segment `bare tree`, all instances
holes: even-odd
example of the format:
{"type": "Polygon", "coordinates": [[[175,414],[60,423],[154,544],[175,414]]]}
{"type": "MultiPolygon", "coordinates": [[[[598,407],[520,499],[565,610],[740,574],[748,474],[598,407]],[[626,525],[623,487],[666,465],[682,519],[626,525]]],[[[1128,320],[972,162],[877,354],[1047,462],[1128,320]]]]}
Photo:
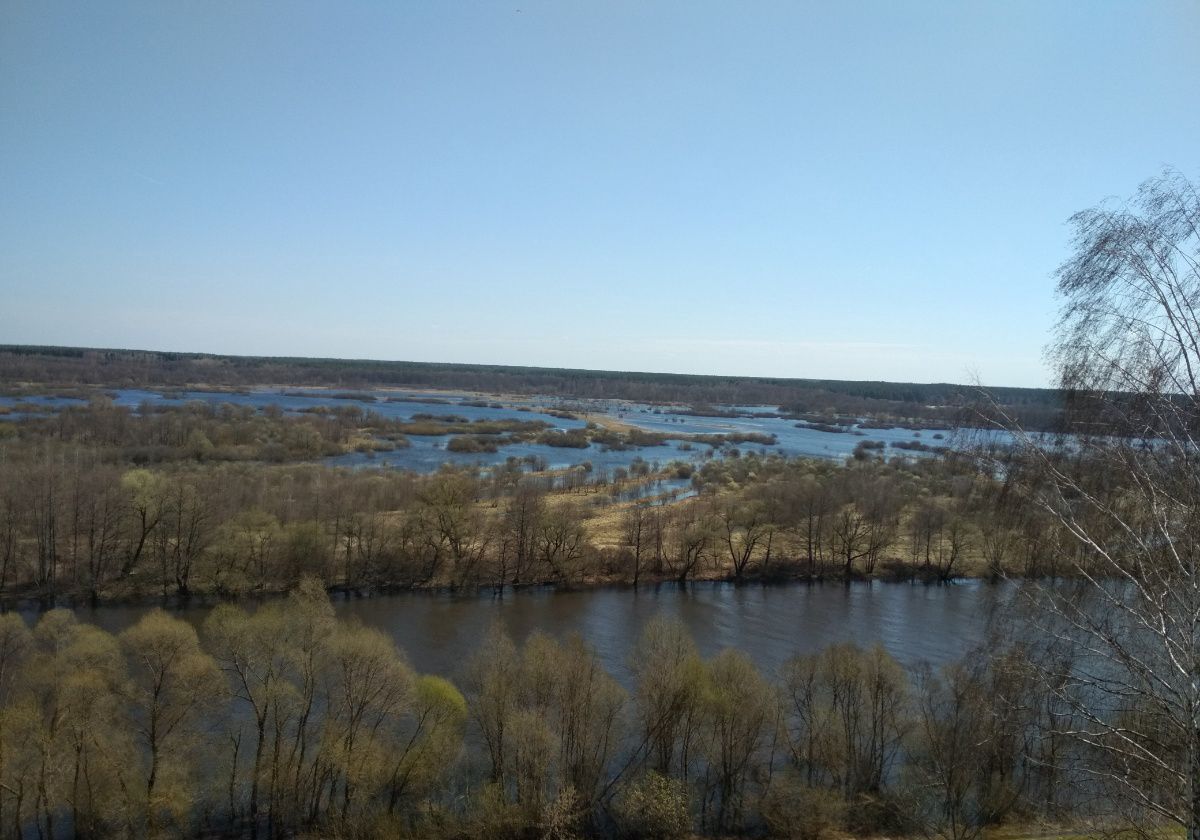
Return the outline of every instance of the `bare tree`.
{"type": "Polygon", "coordinates": [[[528,574],[534,561],[536,536],[539,525],[545,513],[545,490],[540,486],[529,481],[518,484],[512,493],[506,499],[501,519],[501,543],[497,556],[498,567],[496,585],[501,588],[508,582],[510,570],[512,585],[519,585],[528,574]]]}
{"type": "Polygon", "coordinates": [[[717,511],[717,520],[721,526],[721,537],[727,549],[735,580],[743,580],[760,543],[769,543],[774,531],[767,517],[766,505],[758,501],[743,497],[739,497],[730,501],[717,511]]]}
{"type": "Polygon", "coordinates": [[[625,513],[622,520],[623,538],[630,550],[632,561],[632,583],[634,587],[638,586],[642,570],[643,558],[646,548],[645,543],[649,541],[648,536],[649,527],[647,509],[643,504],[634,503],[625,513]]]}
{"type": "Polygon", "coordinates": [[[1025,585],[1033,606],[1027,630],[1060,653],[1042,673],[1061,711],[1050,725],[1054,735],[1072,742],[1077,778],[1116,807],[1108,815],[1147,829],[1169,823],[1185,828],[1190,840],[1200,840],[1200,508],[1200,387],[1200,193],[1183,175],[1170,171],[1145,183],[1129,203],[1084,211],[1074,216],[1074,253],[1058,270],[1058,290],[1065,303],[1052,352],[1067,402],[1066,423],[1073,434],[1066,447],[1052,448],[1015,429],[1021,455],[1006,466],[1020,478],[1019,486],[1065,537],[1058,568],[1075,582],[1025,585]]]}

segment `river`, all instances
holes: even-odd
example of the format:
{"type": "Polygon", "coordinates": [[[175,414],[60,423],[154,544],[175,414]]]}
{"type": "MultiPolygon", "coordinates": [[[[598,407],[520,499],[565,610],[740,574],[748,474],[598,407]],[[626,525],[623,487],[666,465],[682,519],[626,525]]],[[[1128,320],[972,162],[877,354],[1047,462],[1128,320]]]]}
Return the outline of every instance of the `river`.
{"type": "MultiPolygon", "coordinates": [[[[709,656],[728,646],[743,651],[770,675],[793,653],[818,651],[835,643],[881,644],[908,666],[926,661],[936,666],[959,657],[983,641],[991,614],[1012,595],[1010,586],[969,581],[948,585],[887,583],[746,585],[704,582],[643,587],[558,591],[549,588],[472,595],[410,592],[334,600],[339,618],[357,620],[390,634],[419,671],[455,678],[492,624],[498,621],[517,642],[538,631],[561,637],[578,632],[594,648],[608,671],[628,686],[630,653],[644,625],[658,613],[678,617],[692,634],[702,655],[709,656]]],[[[135,622],[149,607],[103,606],[77,609],[78,618],[116,633],[135,622]]],[[[174,613],[199,626],[210,609],[206,606],[176,609],[174,613]]]]}

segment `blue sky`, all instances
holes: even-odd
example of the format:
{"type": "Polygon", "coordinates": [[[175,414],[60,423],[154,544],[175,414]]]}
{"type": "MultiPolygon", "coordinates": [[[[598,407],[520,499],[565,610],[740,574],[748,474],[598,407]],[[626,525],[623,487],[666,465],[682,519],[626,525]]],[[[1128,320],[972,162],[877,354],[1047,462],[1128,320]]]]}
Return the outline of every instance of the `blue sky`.
{"type": "Polygon", "coordinates": [[[1200,6],[1193,2],[689,2],[73,3],[0,1],[0,342],[784,376],[1041,385],[1050,379],[1041,356],[1056,314],[1052,270],[1068,253],[1067,217],[1108,197],[1127,195],[1166,164],[1200,176],[1200,6]]]}

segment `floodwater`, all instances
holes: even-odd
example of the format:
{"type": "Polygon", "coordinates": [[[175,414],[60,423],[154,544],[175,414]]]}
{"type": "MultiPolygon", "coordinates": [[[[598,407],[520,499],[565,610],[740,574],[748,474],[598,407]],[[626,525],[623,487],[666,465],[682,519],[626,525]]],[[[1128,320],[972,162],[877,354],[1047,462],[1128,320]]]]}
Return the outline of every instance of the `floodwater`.
{"type": "MultiPolygon", "coordinates": [[[[698,464],[709,458],[729,456],[730,451],[843,460],[863,441],[878,441],[886,444],[879,454],[917,456],[927,453],[898,449],[894,445],[918,442],[935,448],[954,444],[955,434],[944,430],[866,429],[850,426],[840,433],[811,428],[777,415],[775,406],[733,406],[743,417],[705,417],[676,413],[672,408],[617,401],[567,400],[534,396],[519,404],[507,401],[501,406],[492,399],[454,392],[369,391],[364,399],[336,398],[336,392],[320,389],[259,388],[240,392],[201,391],[161,392],[133,389],[111,390],[115,404],[136,409],[143,404],[162,406],[198,401],[216,405],[224,403],[261,409],[273,404],[292,414],[319,406],[356,406],[396,420],[410,420],[414,414],[453,414],[472,420],[540,420],[559,430],[582,427],[586,421],[551,415],[550,411],[574,410],[608,416],[642,429],[668,434],[722,434],[755,433],[776,435],[775,445],[741,444],[719,450],[704,444],[670,441],[664,446],[634,447],[616,452],[593,444],[580,450],[525,442],[500,447],[496,453],[456,453],[445,449],[450,436],[410,436],[410,446],[386,452],[353,452],[324,460],[328,465],[358,468],[384,468],[431,472],[446,464],[489,467],[503,464],[511,458],[555,471],[589,463],[594,473],[609,473],[618,468],[628,469],[638,458],[656,466],[678,461],[698,464]]],[[[27,415],[19,409],[22,402],[55,410],[84,401],[65,397],[0,397],[0,405],[16,409],[0,419],[16,420],[27,415]]]]}

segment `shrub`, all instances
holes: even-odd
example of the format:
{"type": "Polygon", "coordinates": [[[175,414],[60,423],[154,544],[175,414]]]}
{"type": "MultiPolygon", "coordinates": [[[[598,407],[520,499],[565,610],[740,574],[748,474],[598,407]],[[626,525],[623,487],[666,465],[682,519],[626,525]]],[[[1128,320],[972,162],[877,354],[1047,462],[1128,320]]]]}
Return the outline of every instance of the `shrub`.
{"type": "Polygon", "coordinates": [[[542,433],[537,439],[538,443],[561,448],[586,448],[591,444],[585,431],[580,429],[574,429],[567,431],[552,430],[542,433]]]}
{"type": "Polygon", "coordinates": [[[797,778],[784,776],[776,780],[762,802],[761,813],[770,836],[790,840],[823,840],[838,830],[845,811],[845,801],[835,792],[820,788],[807,787],[797,778]]]}
{"type": "Polygon", "coordinates": [[[654,772],[650,772],[633,782],[624,790],[615,803],[614,816],[621,837],[639,840],[680,840],[690,835],[692,826],[689,801],[686,787],[681,781],[668,778],[654,772]]]}
{"type": "Polygon", "coordinates": [[[496,784],[488,784],[481,789],[473,799],[467,821],[468,836],[496,838],[496,840],[517,839],[525,835],[529,820],[526,810],[508,800],[500,786],[496,784]]]}
{"type": "Polygon", "coordinates": [[[498,446],[502,441],[494,437],[465,435],[452,437],[447,443],[445,448],[449,451],[463,453],[494,453],[498,451],[498,446]]]}
{"type": "Polygon", "coordinates": [[[586,808],[572,786],[568,785],[559,793],[558,797],[543,808],[540,826],[542,840],[579,840],[581,836],[581,827],[586,808]]]}

